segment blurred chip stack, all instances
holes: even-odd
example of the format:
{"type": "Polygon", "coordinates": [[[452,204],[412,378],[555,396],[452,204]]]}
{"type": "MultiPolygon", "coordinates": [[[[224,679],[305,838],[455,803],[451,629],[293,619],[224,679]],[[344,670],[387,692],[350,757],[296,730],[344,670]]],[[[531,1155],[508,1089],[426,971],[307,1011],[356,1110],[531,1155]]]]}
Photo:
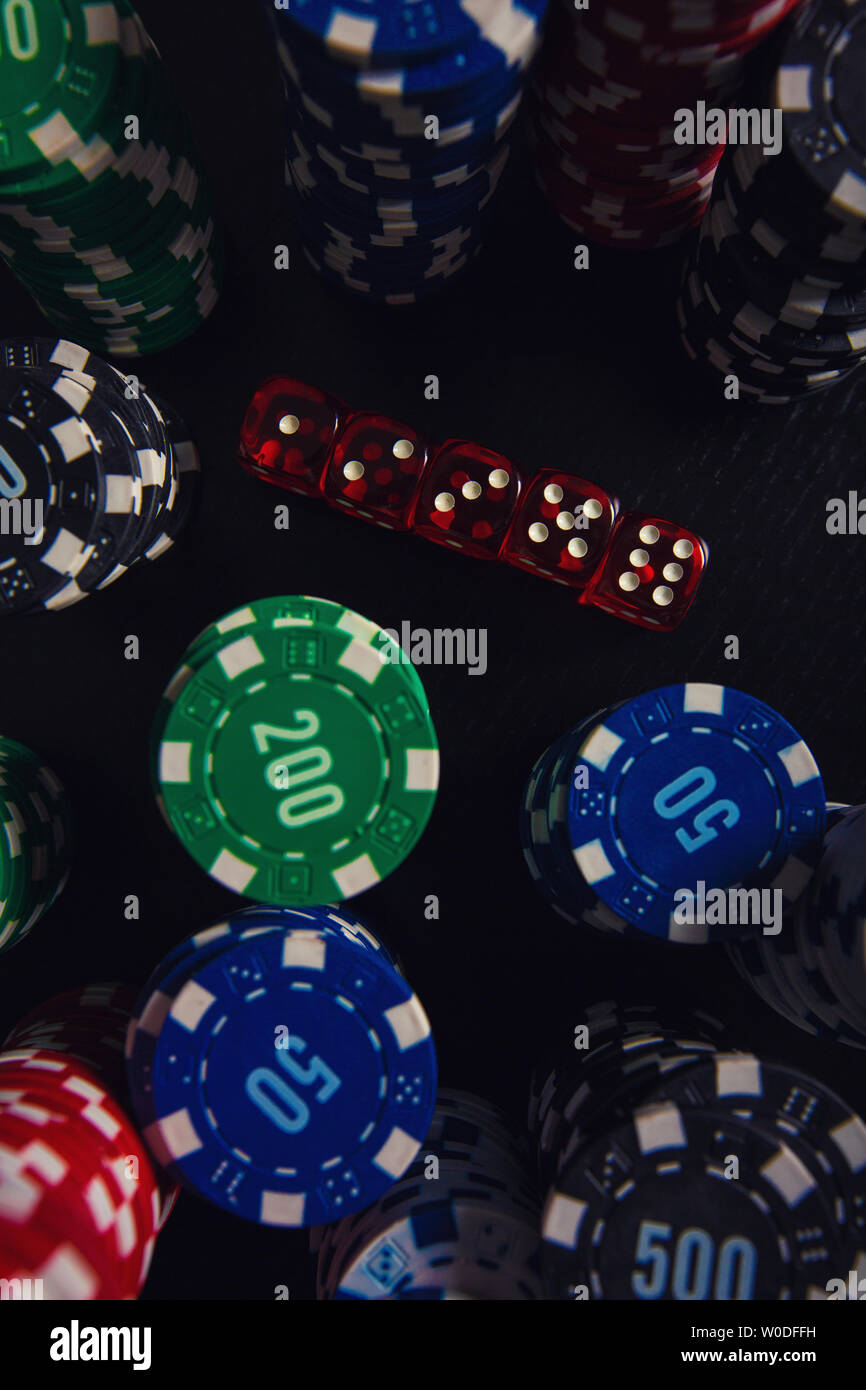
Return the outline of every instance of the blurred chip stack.
{"type": "Polygon", "coordinates": [[[677,111],[697,109],[697,102],[724,108],[743,82],[743,57],[767,36],[800,0],[618,0],[614,3],[577,8],[568,0],[555,0],[535,81],[536,103],[535,150],[537,180],[554,208],[569,226],[592,241],[616,247],[651,249],[676,242],[701,221],[723,146],[702,139],[683,143],[678,137],[677,111]]]}
{"type": "Polygon", "coordinates": [[[45,314],[66,335],[113,356],[157,352],[186,338],[208,317],[218,298],[224,254],[187,120],[159,54],[127,0],[27,0],[27,4],[5,5],[0,30],[0,254],[45,314]]]}
{"type": "Polygon", "coordinates": [[[0,952],[21,940],[52,905],[62,891],[69,873],[71,849],[71,814],[65,791],[55,774],[29,749],[7,737],[0,737],[0,941],[0,952]]]}
{"type": "Polygon", "coordinates": [[[684,1025],[651,1012],[607,1004],[591,1009],[575,1033],[574,1047],[534,1083],[529,1118],[538,1138],[541,1175],[548,1192],[542,1214],[543,1262],[549,1296],[557,1299],[687,1301],[823,1299],[848,1295],[849,1272],[866,1273],[862,1215],[866,1193],[866,1125],[847,1103],[826,1086],[794,1068],[740,1052],[719,1052],[719,1034],[705,1018],[684,1025]]]}
{"type": "Polygon", "coordinates": [[[109,984],[88,986],[56,997],[34,1009],[15,1026],[0,1055],[0,1277],[10,1281],[9,1297],[56,1300],[135,1299],[146,1281],[157,1235],[172,1208],[177,1192],[171,1183],[160,1184],[143,1143],[123,1108],[123,1041],[131,1000],[124,986],[109,984]]]}
{"type": "Polygon", "coordinates": [[[729,945],[728,952],[738,971],[764,1001],[784,1018],[810,1035],[866,1049],[866,806],[852,807],[828,807],[828,826],[820,859],[808,889],[777,935],[760,935],[752,941],[729,945]]]}
{"type": "Polygon", "coordinates": [[[172,407],[151,397],[85,348],[64,340],[34,338],[0,340],[0,491],[5,518],[0,537],[0,615],[60,610],[113,583],[140,559],[154,560],[171,547],[189,519],[198,497],[199,456],[186,427],[172,407]]]}
{"type": "Polygon", "coordinates": [[[695,253],[687,266],[677,311],[683,343],[689,356],[726,378],[736,378],[741,396],[764,403],[787,405],[849,378],[866,358],[866,3],[862,0],[816,0],[798,15],[783,44],[777,67],[757,83],[748,105],[782,111],[782,148],[771,154],[761,144],[730,146],[724,154],[695,253]]]}
{"type": "Polygon", "coordinates": [[[524,1137],[516,1133],[505,1115],[485,1100],[461,1091],[440,1090],[431,1127],[414,1164],[388,1194],[368,1209],[315,1233],[318,1253],[317,1296],[321,1299],[354,1300],[532,1300],[542,1298],[537,1193],[524,1137]]]}
{"type": "Polygon", "coordinates": [[[407,304],[438,290],[474,259],[481,247],[490,204],[508,159],[510,139],[530,64],[537,48],[547,0],[492,0],[482,5],[465,0],[449,0],[434,7],[351,0],[341,4],[310,0],[276,9],[270,0],[262,0],[275,36],[287,97],[286,177],[289,199],[308,259],[326,280],[380,303],[407,304]]]}

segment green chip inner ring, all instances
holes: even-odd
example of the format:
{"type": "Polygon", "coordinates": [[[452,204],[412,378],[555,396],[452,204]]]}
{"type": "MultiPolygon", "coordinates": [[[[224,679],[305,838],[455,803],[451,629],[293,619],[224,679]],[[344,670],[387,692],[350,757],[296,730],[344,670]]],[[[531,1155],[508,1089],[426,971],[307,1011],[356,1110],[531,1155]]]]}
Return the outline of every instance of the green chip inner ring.
{"type": "Polygon", "coordinates": [[[240,837],[252,838],[268,851],[282,856],[289,840],[292,857],[327,854],[334,843],[345,844],[359,840],[386,796],[392,750],[377,723],[348,690],[320,674],[312,682],[307,677],[290,675],[248,689],[210,736],[205,754],[205,778],[212,802],[222,809],[226,823],[240,837]]]}
{"type": "Polygon", "coordinates": [[[69,77],[73,58],[74,38],[63,4],[34,0],[7,0],[0,7],[0,120],[26,113],[56,103],[69,77]]]}
{"type": "Polygon", "coordinates": [[[249,635],[230,637],[201,657],[168,711],[156,754],[157,776],[168,820],[191,855],[219,882],[257,899],[301,905],[340,900],[375,884],[400,863],[417,842],[432,811],[439,777],[435,732],[414,680],[402,666],[382,663],[373,648],[332,627],[319,626],[286,632],[277,621],[249,635]]]}
{"type": "Polygon", "coordinates": [[[119,13],[109,5],[88,5],[82,0],[3,0],[0,15],[0,172],[24,171],[41,165],[47,172],[57,163],[61,150],[70,148],[76,133],[83,141],[92,133],[117,79],[122,53],[119,38],[119,13]]]}

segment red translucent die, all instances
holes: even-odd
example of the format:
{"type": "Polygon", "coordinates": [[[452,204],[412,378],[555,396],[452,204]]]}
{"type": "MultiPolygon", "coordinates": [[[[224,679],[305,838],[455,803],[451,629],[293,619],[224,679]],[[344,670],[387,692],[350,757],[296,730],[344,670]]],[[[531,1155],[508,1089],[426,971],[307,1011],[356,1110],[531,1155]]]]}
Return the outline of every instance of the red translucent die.
{"type": "Polygon", "coordinates": [[[329,503],[376,524],[393,529],[408,530],[416,492],[428,458],[428,444],[415,430],[383,415],[364,412],[350,416],[335,445],[322,482],[322,489],[329,503]]]}
{"type": "Polygon", "coordinates": [[[496,558],[515,514],[523,482],[514,464],[504,456],[467,441],[451,440],[441,446],[432,457],[420,490],[412,522],[415,531],[429,539],[479,558],[496,558]]]}
{"type": "Polygon", "coordinates": [[[595,484],[560,471],[544,470],[533,479],[521,501],[500,555],[506,563],[575,588],[584,588],[602,559],[619,509],[619,501],[595,484]]]}
{"type": "Polygon", "coordinates": [[[610,614],[647,628],[671,629],[677,626],[692,604],[709,556],[708,547],[701,537],[674,523],[642,513],[626,512],[621,515],[614,528],[603,563],[597,569],[581,598],[581,602],[595,606],[610,614]]]}
{"type": "Polygon", "coordinates": [[[239,462],[250,472],[280,486],[307,495],[321,495],[320,484],[334,444],[348,412],[346,407],[336,398],[302,382],[286,377],[274,377],[263,382],[254,395],[244,418],[239,445],[239,462]]]}

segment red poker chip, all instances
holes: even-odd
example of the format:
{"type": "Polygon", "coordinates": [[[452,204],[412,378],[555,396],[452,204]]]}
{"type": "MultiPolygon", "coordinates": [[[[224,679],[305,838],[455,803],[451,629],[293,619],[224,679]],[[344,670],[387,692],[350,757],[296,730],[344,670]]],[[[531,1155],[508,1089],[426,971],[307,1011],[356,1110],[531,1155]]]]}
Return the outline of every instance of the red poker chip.
{"type": "Polygon", "coordinates": [[[721,74],[716,80],[706,75],[687,82],[674,81],[669,74],[654,87],[645,80],[606,82],[576,60],[567,62],[559,58],[542,72],[543,80],[554,83],[576,108],[602,119],[615,120],[641,127],[670,125],[673,110],[681,106],[692,107],[698,99],[704,99],[714,104],[724,104],[738,89],[741,72],[721,74]],[[672,102],[672,87],[676,93],[676,99],[672,102]]]}
{"type": "MultiPolygon", "coordinates": [[[[148,1203],[141,1182],[132,1183],[128,1176],[128,1157],[117,1154],[96,1132],[84,1126],[78,1117],[55,1112],[43,1098],[28,1098],[0,1106],[0,1167],[9,1162],[8,1148],[17,1148],[23,1159],[28,1151],[42,1155],[45,1176],[61,1163],[68,1165],[72,1189],[59,1187],[54,1192],[59,1204],[61,1228],[67,1207],[78,1216],[77,1241],[81,1242],[81,1226],[103,1244],[115,1276],[124,1288],[136,1295],[143,1285],[152,1257],[155,1236],[154,1205],[148,1203]]],[[[93,1251],[88,1241],[88,1255],[93,1260],[93,1251]]]]}
{"type": "Polygon", "coordinates": [[[542,137],[537,142],[538,157],[551,159],[556,167],[576,183],[590,190],[638,203],[645,201],[666,201],[699,189],[712,180],[721,155],[721,150],[709,161],[700,166],[693,166],[673,175],[639,178],[630,170],[624,167],[620,178],[618,166],[612,160],[602,171],[571,151],[567,151],[553,141],[548,125],[541,124],[542,137]]]}
{"type": "Polygon", "coordinates": [[[15,1038],[32,1035],[38,1032],[45,1033],[70,1034],[77,1033],[86,1034],[98,1032],[122,1036],[128,1023],[129,1014],[123,1013],[99,1013],[95,1011],[67,1020],[51,1019],[34,1021],[25,1025],[17,1026],[10,1035],[10,1041],[15,1038]]]}
{"type": "Polygon", "coordinates": [[[46,1210],[35,1220],[38,1207],[33,1201],[33,1184],[0,1172],[0,1277],[9,1280],[39,1280],[39,1284],[22,1287],[22,1295],[29,1292],[33,1298],[64,1301],[119,1300],[125,1296],[115,1273],[102,1261],[102,1251],[94,1261],[69,1225],[60,1228],[46,1210]],[[30,1214],[25,1223],[14,1219],[12,1213],[29,1210],[30,1214]]]}
{"type": "Polygon", "coordinates": [[[631,202],[627,200],[606,200],[573,180],[550,160],[540,156],[536,165],[537,171],[544,179],[548,190],[559,211],[585,226],[593,225],[599,228],[663,232],[677,226],[691,226],[694,210],[704,211],[712,187],[708,184],[689,191],[682,197],[671,197],[654,202],[631,202]]]}
{"type": "MultiPolygon", "coordinates": [[[[574,27],[578,35],[592,36],[607,46],[614,57],[630,51],[634,59],[650,65],[689,68],[715,62],[733,55],[745,55],[782,20],[785,15],[770,5],[755,6],[752,14],[729,18],[726,28],[723,22],[701,31],[676,27],[657,16],[649,18],[618,3],[606,9],[584,11],[575,16],[574,27]],[[629,15],[632,23],[620,24],[618,20],[629,15]]],[[[787,9],[791,9],[796,0],[788,0],[787,9]]]]}
{"type": "Polygon", "coordinates": [[[785,0],[782,6],[775,0],[763,0],[738,6],[730,0],[723,5],[668,5],[663,11],[647,16],[646,5],[636,0],[617,0],[616,9],[620,15],[631,17],[637,26],[644,26],[643,33],[637,41],[643,44],[659,43],[673,50],[706,43],[717,45],[733,44],[745,53],[758,43],[794,9],[801,0],[785,0]]]}
{"type": "Polygon", "coordinates": [[[651,61],[636,48],[625,43],[617,44],[609,34],[593,34],[586,25],[582,29],[560,34],[558,40],[550,42],[542,66],[542,73],[550,72],[576,91],[594,89],[600,99],[624,98],[627,103],[651,102],[667,108],[666,120],[670,120],[671,87],[675,88],[677,100],[686,95],[709,94],[740,78],[743,62],[737,52],[679,65],[670,65],[651,61]]]}
{"type": "Polygon", "coordinates": [[[574,231],[589,241],[614,248],[645,251],[662,249],[678,243],[685,234],[699,223],[703,215],[704,205],[684,216],[679,223],[661,230],[648,227],[633,227],[601,225],[576,214],[572,206],[560,199],[550,180],[540,169],[536,169],[537,182],[563,221],[574,231]]]}
{"type": "Polygon", "coordinates": [[[66,1023],[91,1012],[112,1014],[116,1013],[128,1017],[134,1007],[135,996],[128,986],[115,982],[82,987],[53,997],[37,1006],[17,1021],[10,1037],[34,1024],[55,1021],[66,1023]]]}
{"type": "Polygon", "coordinates": [[[99,1078],[74,1058],[45,1052],[0,1053],[0,1098],[9,1101],[14,1094],[21,1098],[41,1099],[54,1108],[74,1116],[92,1132],[94,1144],[99,1141],[110,1148],[110,1155],[133,1161],[138,1175],[137,1187],[147,1211],[152,1233],[165,1222],[164,1211],[175,1190],[175,1183],[166,1178],[161,1186],[161,1176],[155,1172],[144,1143],[129,1117],[100,1082],[99,1078]]]}
{"type": "Polygon", "coordinates": [[[13,1050],[47,1050],[77,1058],[87,1066],[116,1094],[122,1094],[125,1087],[125,1071],[123,1051],[125,1029],[117,1028],[108,1032],[95,1024],[90,1028],[77,1025],[64,1028],[54,1025],[33,1026],[31,1030],[16,1035],[9,1043],[13,1050]]]}
{"type": "Polygon", "coordinates": [[[586,16],[569,32],[561,31],[556,46],[556,60],[563,72],[581,70],[577,81],[589,79],[612,92],[623,86],[644,94],[661,91],[664,79],[676,79],[678,89],[694,90],[698,84],[719,85],[736,75],[742,64],[743,45],[735,43],[694,43],[674,49],[661,42],[648,40],[640,45],[618,36],[598,23],[594,26],[586,16]]]}
{"type": "Polygon", "coordinates": [[[18,1232],[16,1248],[19,1253],[34,1255],[31,1243],[38,1234],[62,1240],[76,1249],[103,1284],[114,1286],[122,1296],[135,1294],[137,1288],[114,1231],[103,1230],[107,1205],[105,1183],[100,1173],[100,1162],[70,1135],[35,1127],[30,1123],[0,1109],[0,1182],[10,1177],[20,1180],[23,1201],[16,1210],[10,1207],[8,1190],[1,1228],[12,1242],[11,1228],[18,1232]]]}
{"type": "Polygon", "coordinates": [[[591,115],[575,106],[559,90],[548,83],[543,88],[536,86],[536,109],[554,121],[565,135],[613,157],[666,161],[677,164],[687,161],[699,164],[720,150],[719,146],[709,144],[681,145],[676,142],[674,126],[656,126],[640,127],[591,115]]]}
{"type": "Polygon", "coordinates": [[[620,218],[645,220],[666,209],[674,209],[676,205],[694,200],[706,200],[709,195],[713,178],[712,172],[680,187],[667,189],[659,193],[651,187],[633,189],[623,185],[612,185],[608,190],[591,177],[586,179],[580,177],[582,171],[568,161],[561,161],[555,168],[574,185],[576,192],[595,213],[620,218]]]}
{"type": "Polygon", "coordinates": [[[577,129],[565,125],[548,109],[541,107],[536,114],[536,123],[555,147],[578,162],[595,168],[600,176],[619,180],[621,174],[632,181],[667,181],[703,174],[717,164],[722,154],[721,145],[698,150],[690,147],[656,145],[648,149],[621,150],[595,141],[591,129],[577,129]]]}
{"type": "Polygon", "coordinates": [[[0,1142],[4,1142],[17,1125],[25,1125],[34,1140],[43,1137],[75,1164],[80,1178],[89,1171],[93,1178],[99,1176],[108,1190],[93,1192],[94,1212],[106,1222],[114,1220],[118,1223],[119,1254],[124,1258],[132,1257],[136,1248],[147,1253],[148,1265],[159,1214],[156,1179],[145,1155],[142,1163],[138,1150],[119,1142],[114,1120],[104,1104],[79,1111],[64,1109],[50,1096],[4,1088],[0,1093],[0,1142]],[[130,1177],[131,1169],[138,1177],[130,1177]]]}

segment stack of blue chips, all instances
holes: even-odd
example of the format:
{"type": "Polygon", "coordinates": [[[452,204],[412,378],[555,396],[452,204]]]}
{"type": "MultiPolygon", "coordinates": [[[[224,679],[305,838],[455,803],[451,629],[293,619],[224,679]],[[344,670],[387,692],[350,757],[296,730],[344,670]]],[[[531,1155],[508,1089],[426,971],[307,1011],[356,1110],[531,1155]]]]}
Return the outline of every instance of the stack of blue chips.
{"type": "Polygon", "coordinates": [[[539,890],[554,910],[570,922],[587,924],[604,933],[696,944],[738,941],[768,930],[777,931],[807,887],[820,855],[825,822],[825,793],[817,763],[802,737],[781,714],[751,695],[720,685],[690,682],[651,691],[583,719],[541,755],[531,772],[521,803],[520,828],[524,858],[539,890]]]}
{"type": "Polygon", "coordinates": [[[480,251],[488,207],[507,163],[510,137],[540,33],[547,0],[484,0],[445,0],[434,7],[395,5],[383,0],[301,0],[282,10],[263,0],[276,41],[287,97],[286,187],[308,259],[326,280],[379,302],[405,305],[440,289],[480,251]]]}
{"type": "Polygon", "coordinates": [[[351,913],[324,906],[302,909],[262,906],[243,909],[179,944],[156,968],[141,993],[128,1031],[126,1051],[131,1100],[144,1138],[161,1169],[184,1187],[231,1213],[265,1226],[304,1227],[337,1220],[374,1202],[408,1171],[428,1131],[436,1094],[436,1054],[426,1014],[393,957],[370,929],[351,913]]]}

